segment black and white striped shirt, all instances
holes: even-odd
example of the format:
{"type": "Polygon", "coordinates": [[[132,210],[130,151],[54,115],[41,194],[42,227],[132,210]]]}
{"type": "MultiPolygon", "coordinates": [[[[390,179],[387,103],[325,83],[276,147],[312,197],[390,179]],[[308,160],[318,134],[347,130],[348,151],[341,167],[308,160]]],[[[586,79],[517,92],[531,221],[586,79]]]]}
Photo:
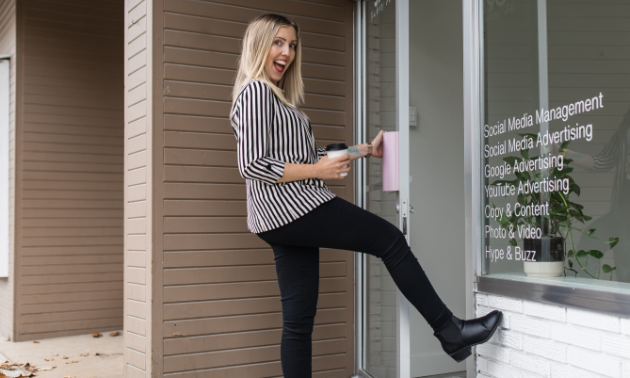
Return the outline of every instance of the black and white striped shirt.
{"type": "Polygon", "coordinates": [[[233,130],[237,140],[237,151],[238,165],[241,176],[246,179],[248,219],[248,229],[256,234],[283,226],[306,214],[321,204],[335,197],[321,179],[314,178],[290,182],[276,183],[284,175],[284,163],[305,164],[313,164],[326,154],[325,148],[316,148],[310,122],[298,109],[284,105],[266,84],[257,80],[249,83],[242,89],[233,106],[231,120],[233,130]]]}

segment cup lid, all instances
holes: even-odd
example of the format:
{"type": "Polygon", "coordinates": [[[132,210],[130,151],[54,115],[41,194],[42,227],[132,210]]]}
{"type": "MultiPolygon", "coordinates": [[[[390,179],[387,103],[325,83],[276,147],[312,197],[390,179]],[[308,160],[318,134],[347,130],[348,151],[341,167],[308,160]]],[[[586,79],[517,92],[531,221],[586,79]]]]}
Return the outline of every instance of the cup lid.
{"type": "Polygon", "coordinates": [[[345,150],[349,147],[344,143],[337,143],[335,144],[331,144],[327,145],[326,150],[327,151],[336,151],[345,150]]]}

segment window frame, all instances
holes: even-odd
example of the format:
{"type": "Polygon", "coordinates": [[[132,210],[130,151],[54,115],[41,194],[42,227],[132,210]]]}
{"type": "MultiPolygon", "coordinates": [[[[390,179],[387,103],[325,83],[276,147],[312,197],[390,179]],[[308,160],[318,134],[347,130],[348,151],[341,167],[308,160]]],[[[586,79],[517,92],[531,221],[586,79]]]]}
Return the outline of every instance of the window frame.
{"type": "Polygon", "coordinates": [[[601,313],[627,316],[630,311],[630,294],[615,293],[603,290],[568,287],[551,284],[534,283],[483,276],[482,271],[483,263],[483,241],[481,237],[483,230],[481,211],[483,204],[482,182],[481,178],[483,158],[480,136],[484,117],[484,68],[483,59],[484,53],[482,40],[484,34],[483,25],[483,0],[463,1],[464,75],[464,118],[465,144],[464,148],[465,166],[466,224],[466,257],[472,260],[472,267],[467,274],[472,276],[472,288],[474,292],[493,294],[526,300],[582,309],[601,313]]]}

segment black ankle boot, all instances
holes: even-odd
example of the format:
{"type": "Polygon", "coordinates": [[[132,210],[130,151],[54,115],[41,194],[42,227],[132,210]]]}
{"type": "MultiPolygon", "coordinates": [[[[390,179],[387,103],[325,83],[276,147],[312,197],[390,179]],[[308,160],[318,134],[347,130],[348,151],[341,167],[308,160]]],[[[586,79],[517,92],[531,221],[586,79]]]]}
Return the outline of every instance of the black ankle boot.
{"type": "Polygon", "coordinates": [[[454,316],[439,330],[433,333],[441,342],[443,350],[456,361],[459,363],[471,355],[471,347],[480,344],[484,343],[490,339],[498,327],[502,318],[502,312],[495,310],[483,317],[470,320],[463,321],[454,316]]]}

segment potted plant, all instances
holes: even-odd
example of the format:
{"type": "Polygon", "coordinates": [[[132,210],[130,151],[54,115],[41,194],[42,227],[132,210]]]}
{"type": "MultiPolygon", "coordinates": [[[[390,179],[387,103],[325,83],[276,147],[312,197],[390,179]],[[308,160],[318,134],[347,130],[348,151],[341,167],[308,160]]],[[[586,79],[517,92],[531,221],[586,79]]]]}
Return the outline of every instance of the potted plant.
{"type": "MultiPolygon", "coordinates": [[[[555,167],[545,172],[537,172],[532,175],[528,172],[515,172],[515,180],[497,180],[491,185],[513,185],[517,188],[534,182],[541,183],[552,180],[556,183],[562,183],[562,190],[522,193],[518,195],[517,201],[520,206],[537,206],[549,203],[549,215],[529,216],[518,217],[514,214],[508,215],[503,213],[499,221],[502,227],[513,230],[537,230],[532,238],[531,233],[511,233],[510,246],[518,247],[517,237],[523,239],[523,250],[536,252],[533,259],[524,259],[524,269],[527,276],[548,277],[556,277],[571,271],[577,276],[580,270],[588,276],[598,279],[601,273],[609,273],[612,281],[612,272],[617,268],[601,262],[605,252],[598,250],[576,250],[573,232],[598,241],[610,251],[620,240],[616,237],[610,237],[608,241],[601,240],[595,236],[596,229],[584,230],[584,224],[593,218],[583,213],[583,206],[570,200],[573,195],[580,197],[580,187],[569,174],[574,170],[569,165],[572,161],[564,156],[570,141],[561,144],[559,150],[563,158],[563,167],[555,167]],[[598,262],[596,274],[588,270],[588,266],[589,255],[598,262]]],[[[513,166],[526,160],[530,160],[529,149],[523,149],[520,157],[514,156],[504,157],[504,161],[513,166]]],[[[532,138],[535,146],[537,139],[537,134],[518,134],[522,137],[532,138]]]]}

